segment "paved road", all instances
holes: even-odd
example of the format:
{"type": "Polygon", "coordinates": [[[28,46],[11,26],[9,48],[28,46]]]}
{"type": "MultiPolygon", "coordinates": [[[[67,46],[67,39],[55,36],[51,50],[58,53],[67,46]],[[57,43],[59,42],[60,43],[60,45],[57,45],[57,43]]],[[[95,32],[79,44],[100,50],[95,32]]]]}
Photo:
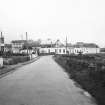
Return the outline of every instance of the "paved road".
{"type": "Polygon", "coordinates": [[[42,57],[38,60],[32,63],[19,68],[14,72],[0,79],[0,105],[94,105],[90,98],[86,96],[83,94],[83,90],[75,86],[73,81],[69,79],[67,75],[59,65],[53,60],[51,56],[46,56],[42,57]]]}

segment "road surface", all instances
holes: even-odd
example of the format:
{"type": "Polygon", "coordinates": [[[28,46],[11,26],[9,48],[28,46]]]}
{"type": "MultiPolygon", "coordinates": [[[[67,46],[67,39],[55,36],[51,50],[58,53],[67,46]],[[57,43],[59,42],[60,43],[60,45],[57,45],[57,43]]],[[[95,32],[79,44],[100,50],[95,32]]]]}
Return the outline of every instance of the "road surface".
{"type": "Polygon", "coordinates": [[[19,68],[14,72],[0,79],[0,105],[94,105],[90,97],[88,97],[83,94],[84,92],[83,90],[75,86],[74,82],[71,80],[70,80],[68,76],[60,66],[53,60],[52,56],[46,56],[42,57],[38,60],[32,63],[19,68]]]}

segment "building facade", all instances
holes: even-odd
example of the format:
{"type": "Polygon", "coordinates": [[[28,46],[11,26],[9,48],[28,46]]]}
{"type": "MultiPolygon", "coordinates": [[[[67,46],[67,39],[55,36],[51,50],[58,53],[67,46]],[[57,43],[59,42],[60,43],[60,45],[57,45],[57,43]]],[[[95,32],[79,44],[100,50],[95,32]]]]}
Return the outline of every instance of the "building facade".
{"type": "Polygon", "coordinates": [[[81,42],[80,44],[79,42],[75,44],[74,47],[74,54],[82,53],[83,54],[91,54],[100,53],[100,50],[99,46],[93,43],[85,43],[81,42]]]}
{"type": "Polygon", "coordinates": [[[10,44],[4,44],[4,52],[12,52],[12,45],[10,44]]]}
{"type": "Polygon", "coordinates": [[[3,38],[2,33],[1,31],[0,43],[0,54],[2,55],[4,51],[4,36],[3,38]]]}
{"type": "Polygon", "coordinates": [[[77,44],[70,46],[65,46],[67,47],[63,46],[60,46],[62,47],[58,46],[56,48],[56,46],[52,48],[46,47],[48,48],[40,48],[40,53],[49,54],[76,54],[76,55],[81,53],[82,54],[93,54],[100,53],[100,49],[96,44],[92,43],[85,43],[81,44],[83,43],[79,44],[77,42],[77,44]]]}
{"type": "Polygon", "coordinates": [[[23,49],[23,48],[27,41],[25,40],[14,40],[11,42],[12,46],[12,52],[15,53],[20,53],[20,50],[23,49]]]}

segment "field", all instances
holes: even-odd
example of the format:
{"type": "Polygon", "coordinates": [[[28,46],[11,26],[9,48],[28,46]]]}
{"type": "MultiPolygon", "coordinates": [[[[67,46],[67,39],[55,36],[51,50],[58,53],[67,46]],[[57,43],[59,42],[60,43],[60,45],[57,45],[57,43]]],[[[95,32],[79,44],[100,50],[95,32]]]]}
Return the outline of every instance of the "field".
{"type": "Polygon", "coordinates": [[[98,105],[105,105],[105,54],[92,54],[88,55],[73,55],[69,56],[65,55],[60,55],[62,56],[57,55],[54,57],[56,62],[60,64],[61,66],[65,68],[65,71],[69,74],[70,78],[75,80],[76,82],[80,84],[82,88],[89,92],[96,100],[98,105]]]}

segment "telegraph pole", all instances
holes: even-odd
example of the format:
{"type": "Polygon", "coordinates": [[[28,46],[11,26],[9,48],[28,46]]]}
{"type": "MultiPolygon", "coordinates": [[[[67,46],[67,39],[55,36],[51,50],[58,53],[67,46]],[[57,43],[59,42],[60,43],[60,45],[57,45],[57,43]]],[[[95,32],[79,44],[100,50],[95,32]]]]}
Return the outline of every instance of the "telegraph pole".
{"type": "Polygon", "coordinates": [[[66,55],[67,53],[67,35],[66,37],[66,55]]]}
{"type": "Polygon", "coordinates": [[[1,33],[1,39],[2,37],[2,31],[1,33]]]}
{"type": "Polygon", "coordinates": [[[28,35],[26,31],[26,42],[27,54],[27,58],[28,56],[28,35]]]}
{"type": "Polygon", "coordinates": [[[3,52],[4,48],[2,47],[5,47],[1,45],[4,44],[4,39],[2,35],[2,31],[1,33],[0,42],[1,46],[0,44],[0,68],[4,67],[3,66],[3,52]]]}

